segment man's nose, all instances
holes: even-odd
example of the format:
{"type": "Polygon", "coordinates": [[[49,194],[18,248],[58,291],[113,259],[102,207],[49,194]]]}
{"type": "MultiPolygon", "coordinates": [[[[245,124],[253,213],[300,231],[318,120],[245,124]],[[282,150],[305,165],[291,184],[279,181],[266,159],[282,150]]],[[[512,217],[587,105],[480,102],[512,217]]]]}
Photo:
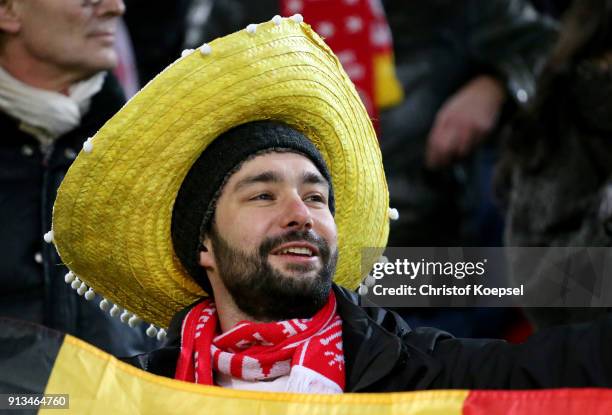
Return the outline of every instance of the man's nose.
{"type": "Polygon", "coordinates": [[[313,225],[313,218],[310,210],[298,194],[288,199],[283,208],[283,213],[281,219],[281,226],[284,228],[292,228],[298,230],[306,229],[307,230],[311,229],[313,225]]]}
{"type": "Polygon", "coordinates": [[[124,14],[125,10],[125,5],[123,0],[101,0],[98,4],[97,11],[99,15],[111,15],[120,16],[124,14]]]}

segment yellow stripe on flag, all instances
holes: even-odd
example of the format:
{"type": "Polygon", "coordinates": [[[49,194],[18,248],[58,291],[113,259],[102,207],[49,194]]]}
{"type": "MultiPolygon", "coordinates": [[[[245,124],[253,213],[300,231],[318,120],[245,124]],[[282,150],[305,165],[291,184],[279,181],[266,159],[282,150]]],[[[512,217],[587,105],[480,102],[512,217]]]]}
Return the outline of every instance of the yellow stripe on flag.
{"type": "Polygon", "coordinates": [[[323,395],[240,391],[218,387],[197,385],[154,375],[138,369],[120,361],[108,354],[76,338],[66,335],[56,360],[45,391],[46,394],[69,394],[69,410],[42,410],[38,413],[56,415],[65,414],[142,414],[146,415],[207,413],[217,415],[244,414],[273,415],[290,413],[296,415],[375,415],[395,414],[460,415],[464,401],[470,391],[465,390],[410,392],[398,393],[323,395]]]}

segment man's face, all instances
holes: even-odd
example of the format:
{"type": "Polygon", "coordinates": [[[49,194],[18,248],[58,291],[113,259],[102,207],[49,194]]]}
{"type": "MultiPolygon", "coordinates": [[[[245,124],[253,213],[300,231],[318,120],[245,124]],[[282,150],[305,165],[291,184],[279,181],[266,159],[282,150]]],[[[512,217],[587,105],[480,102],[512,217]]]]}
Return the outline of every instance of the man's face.
{"type": "Polygon", "coordinates": [[[213,228],[204,242],[209,251],[201,254],[201,263],[218,276],[238,307],[249,316],[259,320],[280,320],[292,318],[308,318],[324,305],[328,298],[337,258],[337,235],[335,223],[328,205],[329,185],[312,162],[306,157],[293,153],[268,153],[247,161],[227,182],[217,203],[213,228]]]}
{"type": "Polygon", "coordinates": [[[8,0],[8,4],[14,17],[14,24],[2,28],[8,36],[14,38],[22,52],[35,62],[43,62],[60,70],[81,73],[85,77],[101,70],[109,69],[117,65],[117,57],[114,47],[115,37],[118,20],[125,10],[123,0],[8,0]]]}

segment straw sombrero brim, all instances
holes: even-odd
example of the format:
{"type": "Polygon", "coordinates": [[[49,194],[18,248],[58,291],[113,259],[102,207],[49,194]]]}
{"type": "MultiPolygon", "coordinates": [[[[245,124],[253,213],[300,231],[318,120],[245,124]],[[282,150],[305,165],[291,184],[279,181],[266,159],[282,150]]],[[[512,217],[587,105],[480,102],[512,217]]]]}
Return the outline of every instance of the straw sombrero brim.
{"type": "MultiPolygon", "coordinates": [[[[376,134],[353,85],[332,52],[307,24],[283,19],[258,25],[253,34],[244,30],[216,40],[198,50],[191,51],[167,68],[126,104],[86,145],[91,147],[79,154],[60,187],[54,208],[53,220],[54,242],[63,261],[79,278],[97,292],[140,318],[165,328],[175,313],[205,294],[184,269],[173,250],[170,233],[173,204],[183,179],[196,159],[219,134],[237,125],[256,120],[276,120],[292,126],[309,137],[325,158],[332,176],[336,200],[336,221],[338,229],[339,259],[335,282],[354,289],[362,278],[361,247],[384,247],[388,233],[388,194],[376,134]]],[[[375,256],[364,261],[371,266],[375,256]]]]}

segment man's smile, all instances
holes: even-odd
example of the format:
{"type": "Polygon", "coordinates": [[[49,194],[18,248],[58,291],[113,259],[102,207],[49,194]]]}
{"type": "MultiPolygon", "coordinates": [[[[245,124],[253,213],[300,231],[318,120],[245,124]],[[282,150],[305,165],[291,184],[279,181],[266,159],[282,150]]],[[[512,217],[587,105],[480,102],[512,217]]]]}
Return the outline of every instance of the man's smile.
{"type": "Polygon", "coordinates": [[[315,256],[319,256],[319,249],[315,245],[305,242],[296,241],[296,242],[285,243],[271,251],[270,255],[287,255],[294,256],[292,255],[311,257],[315,256]]]}
{"type": "Polygon", "coordinates": [[[283,263],[287,263],[313,266],[319,263],[319,250],[316,246],[309,243],[299,241],[301,242],[292,242],[281,245],[270,252],[271,259],[272,263],[279,260],[283,263]]]}

